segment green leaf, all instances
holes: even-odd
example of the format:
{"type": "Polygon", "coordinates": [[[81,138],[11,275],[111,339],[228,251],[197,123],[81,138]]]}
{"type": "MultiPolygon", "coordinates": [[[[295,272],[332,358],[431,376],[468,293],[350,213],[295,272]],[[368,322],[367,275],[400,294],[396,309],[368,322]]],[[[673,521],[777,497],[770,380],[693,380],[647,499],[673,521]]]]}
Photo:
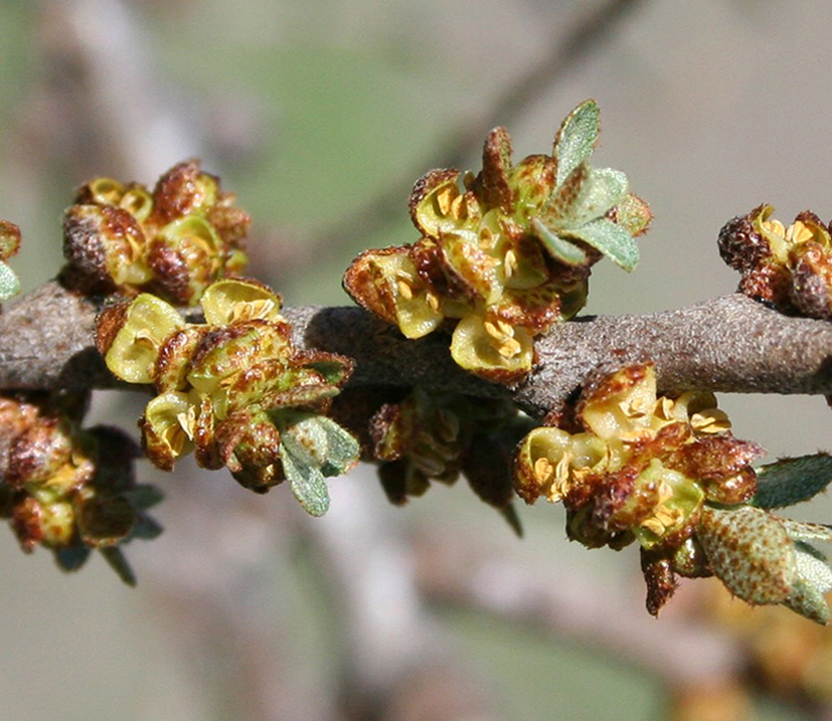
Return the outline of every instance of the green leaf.
{"type": "Polygon", "coordinates": [[[128,501],[133,509],[138,510],[146,510],[159,503],[164,499],[164,494],[156,487],[150,484],[139,484],[130,490],[122,494],[128,501]]]}
{"type": "Polygon", "coordinates": [[[321,467],[324,476],[334,476],[341,475],[356,465],[360,454],[360,446],[356,438],[330,418],[323,416],[318,416],[318,422],[325,432],[328,447],[327,454],[321,467]]]}
{"type": "Polygon", "coordinates": [[[757,468],[758,484],[757,492],[752,502],[756,506],[767,509],[780,508],[796,504],[810,499],[825,489],[832,480],[832,457],[824,453],[793,458],[785,459],[757,468]]]}
{"type": "Polygon", "coordinates": [[[598,107],[594,100],[587,100],[570,113],[562,124],[554,140],[553,155],[557,162],[556,185],[560,185],[575,168],[591,156],[598,138],[600,128],[599,111],[598,107]]]}
{"type": "Polygon", "coordinates": [[[146,515],[140,515],[130,534],[124,542],[127,542],[134,539],[147,540],[152,540],[158,537],[164,530],[162,526],[152,518],[146,515]]]}
{"type": "Polygon", "coordinates": [[[91,553],[90,549],[81,545],[77,545],[64,548],[57,548],[54,552],[55,559],[59,567],[63,570],[69,572],[78,570],[85,564],[91,553]]]}
{"type": "Polygon", "coordinates": [[[824,555],[812,546],[801,542],[795,542],[796,561],[798,576],[792,587],[792,591],[784,604],[795,612],[823,625],[828,625],[832,617],[829,606],[825,598],[824,594],[832,588],[832,572],[824,555]]]}
{"type": "Polygon", "coordinates": [[[9,265],[4,262],[0,261],[0,302],[4,301],[20,293],[20,283],[16,274],[9,265]]]}
{"type": "Polygon", "coordinates": [[[121,550],[118,546],[110,546],[112,547],[100,548],[99,551],[104,557],[107,562],[125,584],[134,588],[137,582],[135,575],[121,550]]]}
{"type": "Polygon", "coordinates": [[[589,173],[582,185],[576,202],[563,219],[566,226],[571,227],[579,226],[601,217],[620,202],[627,195],[628,181],[626,176],[623,172],[612,169],[589,169],[589,173]]]}
{"type": "Polygon", "coordinates": [[[287,410],[274,415],[281,434],[281,458],[287,478],[294,494],[306,511],[314,516],[324,515],[329,506],[329,497],[324,477],[340,475],[356,464],[359,457],[360,448],[357,440],[333,420],[325,416],[287,410]]]}
{"type": "Polygon", "coordinates": [[[282,449],[281,458],[285,474],[293,493],[302,506],[310,515],[318,517],[324,515],[328,509],[330,500],[324,477],[317,466],[309,464],[304,452],[291,438],[283,436],[281,442],[282,449]]]}
{"type": "Polygon", "coordinates": [[[639,261],[639,251],[635,241],[626,230],[609,220],[602,218],[585,224],[576,228],[571,228],[563,231],[564,234],[582,240],[608,257],[625,270],[632,271],[639,261]]]}
{"type": "Polygon", "coordinates": [[[797,521],[789,519],[781,518],[781,521],[789,537],[796,541],[819,540],[827,542],[832,542],[832,529],[828,526],[821,524],[797,521]]]}
{"type": "Polygon", "coordinates": [[[574,244],[558,236],[556,232],[546,226],[540,219],[535,217],[531,219],[531,224],[533,231],[549,254],[556,260],[568,265],[576,266],[585,263],[587,259],[585,252],[580,248],[574,244]]]}
{"type": "Polygon", "coordinates": [[[797,572],[794,543],[787,533],[780,519],[758,508],[745,506],[729,509],[716,509],[705,506],[696,533],[713,572],[733,594],[752,604],[775,604],[785,602],[791,595],[797,572]]]}
{"type": "Polygon", "coordinates": [[[510,504],[498,510],[518,538],[522,538],[524,534],[522,524],[514,505],[510,503],[510,504]]]}

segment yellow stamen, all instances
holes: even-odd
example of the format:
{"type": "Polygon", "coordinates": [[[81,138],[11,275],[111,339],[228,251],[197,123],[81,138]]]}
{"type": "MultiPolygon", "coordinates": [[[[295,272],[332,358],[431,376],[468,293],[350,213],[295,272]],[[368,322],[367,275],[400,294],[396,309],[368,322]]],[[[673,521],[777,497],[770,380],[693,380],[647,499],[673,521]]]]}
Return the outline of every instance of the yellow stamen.
{"type": "Polygon", "coordinates": [[[712,434],[723,433],[731,429],[731,423],[726,413],[720,409],[713,408],[692,415],[690,419],[691,426],[696,433],[712,434]]]}
{"type": "Polygon", "coordinates": [[[504,262],[504,274],[507,279],[511,277],[517,269],[518,265],[516,254],[513,250],[508,250],[505,255],[504,262]]]}
{"type": "Polygon", "coordinates": [[[135,334],[135,343],[140,346],[151,349],[159,349],[159,343],[147,329],[142,329],[135,334]]]}
{"type": "Polygon", "coordinates": [[[811,230],[801,221],[797,221],[788,227],[785,232],[785,238],[789,243],[799,244],[813,239],[814,236],[811,230]]]}
{"type": "Polygon", "coordinates": [[[455,194],[455,189],[448,187],[437,194],[436,199],[438,209],[441,215],[446,216],[448,215],[450,210],[452,201],[455,194]]]}
{"type": "Polygon", "coordinates": [[[267,318],[275,307],[274,301],[270,299],[263,299],[255,301],[236,303],[231,312],[230,323],[245,321],[255,319],[262,319],[267,318]]]}
{"type": "Polygon", "coordinates": [[[545,457],[540,457],[534,464],[534,474],[536,481],[542,485],[547,484],[553,480],[555,476],[555,468],[551,462],[545,457]]]}
{"type": "Polygon", "coordinates": [[[484,327],[487,333],[495,339],[498,340],[502,340],[503,336],[495,324],[489,321],[484,321],[484,327]]]}
{"type": "Polygon", "coordinates": [[[765,221],[762,223],[762,227],[771,232],[781,237],[785,237],[786,230],[783,223],[776,219],[765,221]]]}
{"type": "Polygon", "coordinates": [[[408,283],[403,280],[399,280],[397,283],[397,288],[401,296],[406,300],[410,300],[413,298],[413,294],[412,289],[408,283]]]}
{"type": "Polygon", "coordinates": [[[510,338],[505,341],[498,349],[499,354],[506,359],[510,359],[518,355],[522,349],[521,345],[517,340],[510,338]]]}
{"type": "Polygon", "coordinates": [[[465,218],[467,214],[467,207],[465,204],[465,198],[463,195],[459,195],[451,202],[450,215],[452,218],[457,220],[465,218]]]}

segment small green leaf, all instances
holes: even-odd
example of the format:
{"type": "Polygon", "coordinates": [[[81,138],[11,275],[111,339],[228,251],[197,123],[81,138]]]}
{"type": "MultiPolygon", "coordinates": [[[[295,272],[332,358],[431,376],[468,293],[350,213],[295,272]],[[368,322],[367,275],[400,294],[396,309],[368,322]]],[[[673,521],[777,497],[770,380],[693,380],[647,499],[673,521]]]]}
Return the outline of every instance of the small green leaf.
{"type": "Polygon", "coordinates": [[[518,538],[522,538],[524,534],[522,524],[514,504],[510,504],[497,510],[506,521],[518,538]]]}
{"type": "Polygon", "coordinates": [[[553,149],[553,155],[557,162],[556,185],[560,185],[575,168],[591,156],[597,140],[600,129],[599,110],[594,100],[587,100],[570,113],[564,121],[555,138],[553,149]]]}
{"type": "Polygon", "coordinates": [[[797,521],[789,519],[781,518],[781,521],[789,537],[796,541],[820,540],[827,542],[832,542],[832,529],[828,526],[821,524],[797,521]]]}
{"type": "Polygon", "coordinates": [[[281,458],[286,476],[294,494],[306,511],[314,516],[324,515],[329,506],[329,496],[324,477],[340,475],[357,463],[360,450],[357,440],[329,417],[284,409],[273,416],[281,432],[281,458]]]}
{"type": "Polygon", "coordinates": [[[328,509],[330,500],[324,477],[316,465],[310,465],[302,447],[285,434],[281,442],[282,449],[281,458],[285,474],[293,493],[302,506],[310,515],[318,517],[324,515],[328,509]]]}
{"type": "Polygon", "coordinates": [[[639,253],[638,248],[634,240],[625,229],[606,219],[602,218],[590,222],[576,228],[571,228],[562,232],[568,236],[582,240],[608,257],[625,270],[632,271],[639,261],[639,253]]]}
{"type": "Polygon", "coordinates": [[[164,530],[162,526],[152,518],[146,515],[140,515],[130,534],[124,542],[135,539],[146,540],[152,540],[158,537],[164,530]]]}
{"type": "Polygon", "coordinates": [[[352,370],[349,365],[342,360],[335,358],[319,358],[304,365],[322,374],[327,384],[331,384],[337,386],[343,383],[350,374],[352,370]]]}
{"type": "Polygon", "coordinates": [[[146,510],[159,503],[164,499],[164,494],[156,487],[150,484],[140,484],[122,494],[129,502],[132,508],[136,510],[146,510]]]}
{"type": "Polygon", "coordinates": [[[576,266],[585,263],[587,259],[585,252],[580,248],[574,244],[558,236],[556,232],[547,227],[540,219],[535,217],[531,221],[531,225],[534,233],[539,239],[546,250],[554,259],[568,265],[576,266]]]}
{"type": "Polygon", "coordinates": [[[822,453],[794,458],[785,459],[757,468],[758,488],[752,503],[758,507],[768,509],[780,508],[793,505],[810,499],[825,489],[832,480],[832,456],[822,453]]]}
{"type": "Polygon", "coordinates": [[[327,447],[327,453],[321,468],[322,473],[326,476],[334,476],[341,475],[353,467],[358,462],[360,451],[359,443],[354,436],[328,417],[318,416],[318,422],[326,435],[327,447]]]}
{"type": "Polygon", "coordinates": [[[54,552],[55,559],[59,567],[64,571],[71,572],[79,569],[85,564],[91,553],[90,548],[80,545],[63,548],[57,548],[54,552]]]}
{"type": "Polygon", "coordinates": [[[132,587],[136,586],[137,580],[135,575],[121,550],[118,546],[110,546],[112,547],[100,548],[99,551],[104,557],[107,562],[125,584],[132,587]]]}
{"type": "Polygon", "coordinates": [[[794,543],[787,533],[780,519],[758,508],[745,506],[729,509],[716,509],[705,506],[702,512],[696,535],[701,544],[713,572],[733,594],[752,604],[772,604],[783,603],[790,597],[797,574],[794,543]]]}
{"type": "Polygon", "coordinates": [[[4,301],[20,293],[20,283],[16,274],[9,265],[4,262],[0,261],[0,302],[4,301]]]}
{"type": "Polygon", "coordinates": [[[829,606],[825,598],[824,594],[832,588],[832,570],[829,566],[826,557],[819,551],[808,544],[796,541],[795,548],[798,576],[792,587],[792,591],[784,604],[795,612],[823,625],[828,625],[832,617],[829,606]]]}
{"type": "Polygon", "coordinates": [[[563,218],[563,222],[569,227],[579,226],[601,217],[620,202],[626,195],[628,187],[628,181],[625,173],[612,169],[590,169],[587,177],[580,189],[577,201],[570,210],[568,215],[563,218]]]}

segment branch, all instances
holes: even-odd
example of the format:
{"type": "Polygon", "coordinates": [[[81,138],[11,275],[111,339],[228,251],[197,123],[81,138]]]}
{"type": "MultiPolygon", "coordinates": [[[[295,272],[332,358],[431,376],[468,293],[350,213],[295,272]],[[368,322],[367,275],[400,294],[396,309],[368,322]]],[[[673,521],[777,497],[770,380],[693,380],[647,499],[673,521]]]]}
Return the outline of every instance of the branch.
{"type": "MultiPolygon", "coordinates": [[[[541,416],[576,392],[587,379],[632,362],[654,361],[660,391],[700,390],[792,394],[832,394],[832,325],[824,321],[785,316],[738,294],[710,300],[682,309],[646,315],[586,317],[557,325],[536,343],[539,363],[527,381],[510,390],[470,376],[456,366],[448,353],[448,338],[439,332],[417,341],[406,341],[396,329],[358,308],[297,307],[284,309],[286,318],[294,325],[296,343],[303,348],[313,347],[350,356],[358,362],[350,383],[353,387],[373,385],[421,386],[485,397],[510,397],[528,413],[541,416]]],[[[92,301],[71,294],[56,283],[49,283],[21,300],[0,317],[0,388],[128,388],[109,374],[93,344],[93,331],[97,307],[92,301]]]]}

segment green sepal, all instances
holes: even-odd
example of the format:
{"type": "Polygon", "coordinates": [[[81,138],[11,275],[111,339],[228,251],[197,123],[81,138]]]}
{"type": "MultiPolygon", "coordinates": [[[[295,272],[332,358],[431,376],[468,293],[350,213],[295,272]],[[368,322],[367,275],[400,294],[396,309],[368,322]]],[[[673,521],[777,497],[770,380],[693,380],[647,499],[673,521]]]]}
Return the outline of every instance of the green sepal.
{"type": "Polygon", "coordinates": [[[0,302],[4,301],[20,293],[21,288],[19,280],[16,274],[9,265],[0,260],[0,302]]]}
{"type": "Polygon", "coordinates": [[[553,148],[553,156],[557,160],[556,185],[560,185],[574,169],[591,156],[598,138],[600,127],[600,115],[598,107],[594,100],[587,100],[572,111],[563,122],[555,138],[553,148]]]}
{"type": "Polygon", "coordinates": [[[584,264],[587,259],[585,252],[573,243],[561,237],[553,230],[547,227],[539,218],[535,217],[530,221],[533,231],[548,253],[556,260],[568,265],[576,266],[584,264]]]}
{"type": "Polygon", "coordinates": [[[766,509],[781,508],[809,500],[825,489],[832,480],[832,456],[822,453],[793,458],[783,459],[771,464],[765,465],[757,469],[758,486],[756,494],[751,502],[755,506],[766,509]]]}
{"type": "Polygon", "coordinates": [[[577,228],[569,228],[564,234],[582,240],[608,257],[625,270],[632,271],[636,266],[639,260],[639,253],[638,248],[633,238],[625,229],[609,220],[602,218],[589,222],[577,228]]]}

